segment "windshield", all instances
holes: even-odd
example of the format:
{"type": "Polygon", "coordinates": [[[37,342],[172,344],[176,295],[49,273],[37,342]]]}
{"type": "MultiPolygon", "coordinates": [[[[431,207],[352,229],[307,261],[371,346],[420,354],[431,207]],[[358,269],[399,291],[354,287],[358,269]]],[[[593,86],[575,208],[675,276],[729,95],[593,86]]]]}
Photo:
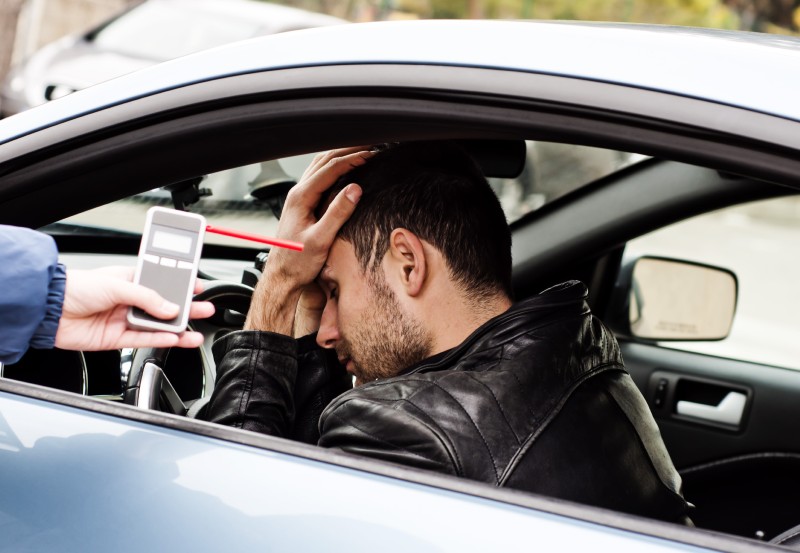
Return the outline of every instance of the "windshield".
{"type": "Polygon", "coordinates": [[[259,30],[259,24],[251,21],[188,9],[179,5],[174,6],[163,3],[156,2],[142,4],[113,21],[94,35],[93,41],[101,49],[154,60],[167,60],[205,49],[256,36],[259,30]]]}
{"type": "MultiPolygon", "coordinates": [[[[519,176],[512,178],[488,178],[498,196],[509,223],[557,198],[642,159],[640,155],[583,146],[529,141],[526,145],[524,168],[519,176]]],[[[206,216],[208,224],[262,235],[275,236],[278,220],[275,213],[280,211],[278,188],[284,192],[299,179],[315,154],[303,155],[238,167],[199,178],[199,187],[211,193],[190,206],[188,210],[206,216]],[[271,190],[272,199],[264,199],[264,190],[271,190]]],[[[173,193],[161,187],[75,215],[45,229],[53,234],[64,233],[97,235],[101,232],[141,234],[147,210],[154,205],[174,207],[173,193]]],[[[214,234],[206,234],[205,243],[254,249],[254,253],[265,248],[262,244],[214,234]]]]}

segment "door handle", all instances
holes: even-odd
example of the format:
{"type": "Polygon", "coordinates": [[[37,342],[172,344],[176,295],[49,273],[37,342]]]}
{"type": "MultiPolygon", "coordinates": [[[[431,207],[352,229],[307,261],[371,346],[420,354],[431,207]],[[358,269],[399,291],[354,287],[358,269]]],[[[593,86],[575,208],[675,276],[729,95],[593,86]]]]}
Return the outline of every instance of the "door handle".
{"type": "Polygon", "coordinates": [[[730,391],[717,406],[710,405],[682,400],[677,402],[676,407],[677,414],[688,416],[711,422],[738,426],[741,422],[747,398],[744,393],[730,391]]]}

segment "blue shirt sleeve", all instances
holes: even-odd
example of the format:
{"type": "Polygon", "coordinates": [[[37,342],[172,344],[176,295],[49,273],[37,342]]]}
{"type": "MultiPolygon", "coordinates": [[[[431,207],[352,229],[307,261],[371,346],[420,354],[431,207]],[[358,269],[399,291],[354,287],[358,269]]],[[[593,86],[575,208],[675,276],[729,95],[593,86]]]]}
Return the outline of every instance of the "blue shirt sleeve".
{"type": "Polygon", "coordinates": [[[8,364],[15,363],[24,354],[28,347],[43,348],[53,347],[63,304],[66,280],[64,267],[58,264],[58,253],[55,243],[50,236],[30,229],[0,225],[0,362],[8,364]]]}

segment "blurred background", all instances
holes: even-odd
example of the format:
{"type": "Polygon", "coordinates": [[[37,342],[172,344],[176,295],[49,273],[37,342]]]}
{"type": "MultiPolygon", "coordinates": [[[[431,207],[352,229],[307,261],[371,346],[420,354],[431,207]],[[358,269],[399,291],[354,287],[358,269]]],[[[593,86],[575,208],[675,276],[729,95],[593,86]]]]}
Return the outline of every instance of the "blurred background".
{"type": "MultiPolygon", "coordinates": [[[[794,34],[800,29],[800,0],[284,0],[273,3],[329,15],[349,21],[364,21],[411,18],[493,18],[516,19],[554,19],[634,22],[749,30],[762,32],[794,34]]],[[[142,2],[142,0],[0,0],[0,79],[4,78],[11,67],[27,59],[44,46],[68,35],[87,32],[116,15],[142,2]]],[[[234,5],[239,0],[220,0],[234,5]]],[[[141,36],[138,40],[151,41],[149,36],[141,36]]]]}

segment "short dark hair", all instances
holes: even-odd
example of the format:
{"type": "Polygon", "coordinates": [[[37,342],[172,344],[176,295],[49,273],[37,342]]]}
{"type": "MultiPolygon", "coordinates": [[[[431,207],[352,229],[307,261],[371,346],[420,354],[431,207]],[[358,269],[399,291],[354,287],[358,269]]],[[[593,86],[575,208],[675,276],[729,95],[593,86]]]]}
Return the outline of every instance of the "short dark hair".
{"type": "Polygon", "coordinates": [[[493,295],[502,292],[511,298],[511,234],[499,201],[479,167],[463,148],[451,141],[421,141],[386,145],[365,164],[356,168],[338,180],[331,190],[335,193],[351,182],[359,184],[364,192],[354,213],[341,229],[338,236],[352,245],[362,270],[373,272],[379,267],[388,249],[391,232],[397,228],[406,228],[441,251],[453,279],[467,292],[493,295]]]}

